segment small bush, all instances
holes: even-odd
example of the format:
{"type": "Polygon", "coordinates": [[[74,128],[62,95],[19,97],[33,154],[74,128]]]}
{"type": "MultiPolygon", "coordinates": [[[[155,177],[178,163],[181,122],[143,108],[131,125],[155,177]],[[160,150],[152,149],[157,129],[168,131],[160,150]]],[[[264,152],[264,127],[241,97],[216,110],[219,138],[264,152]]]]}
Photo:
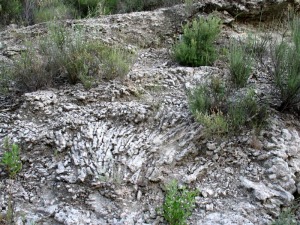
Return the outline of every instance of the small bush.
{"type": "Polygon", "coordinates": [[[262,63],[263,61],[263,57],[267,51],[271,37],[268,33],[263,34],[265,35],[249,34],[248,35],[245,45],[245,50],[247,54],[257,57],[262,63]]]}
{"type": "Polygon", "coordinates": [[[282,40],[282,42],[275,46],[275,51],[273,51],[272,59],[274,66],[274,74],[276,86],[279,88],[282,102],[278,109],[282,111],[290,109],[297,105],[300,101],[300,19],[295,18],[292,23],[292,43],[288,44],[286,40],[282,40]]]}
{"type": "Polygon", "coordinates": [[[74,84],[81,81],[86,87],[90,86],[93,80],[100,79],[110,80],[118,77],[123,78],[128,73],[131,60],[131,54],[115,47],[110,47],[98,41],[86,41],[80,31],[75,34],[75,36],[71,36],[65,31],[60,28],[54,28],[56,29],[44,47],[46,57],[48,57],[48,61],[50,62],[49,67],[53,74],[65,73],[70,83],[74,84]],[[54,42],[50,41],[54,39],[54,42]]]}
{"type": "Polygon", "coordinates": [[[113,14],[118,12],[118,7],[119,1],[117,0],[101,0],[100,2],[101,6],[104,10],[104,14],[113,14]]]}
{"type": "Polygon", "coordinates": [[[98,14],[107,14],[126,13],[136,11],[145,11],[181,3],[181,0],[105,0],[42,0],[44,1],[36,0],[0,0],[0,24],[5,25],[11,22],[17,23],[18,22],[26,25],[30,24],[56,20],[78,18],[84,18],[97,15],[98,14]]]}
{"type": "Polygon", "coordinates": [[[203,85],[197,87],[188,94],[189,99],[189,103],[190,109],[193,114],[200,113],[209,113],[212,108],[212,101],[213,101],[210,95],[209,89],[205,86],[203,85]]]}
{"type": "Polygon", "coordinates": [[[105,50],[107,51],[103,51],[103,69],[102,78],[108,80],[113,79],[118,77],[123,78],[128,73],[129,69],[129,65],[128,61],[124,60],[126,57],[126,52],[120,49],[116,48],[112,48],[110,49],[105,50]]]}
{"type": "Polygon", "coordinates": [[[49,21],[67,19],[73,18],[76,13],[74,8],[70,7],[70,5],[64,4],[63,1],[57,0],[47,0],[49,1],[44,1],[40,3],[38,7],[34,10],[34,22],[37,23],[45,22],[49,21]]]}
{"type": "Polygon", "coordinates": [[[216,57],[216,49],[214,43],[220,32],[220,19],[211,16],[206,19],[200,17],[198,20],[194,20],[191,24],[189,23],[183,27],[183,34],[180,41],[174,46],[173,51],[174,58],[182,65],[187,66],[200,66],[211,65],[215,61],[216,57]]]}
{"type": "Polygon", "coordinates": [[[195,198],[198,194],[198,191],[191,191],[189,190],[185,187],[179,188],[178,185],[177,181],[173,180],[166,188],[166,193],[165,200],[162,207],[162,211],[164,219],[171,225],[182,225],[186,224],[186,221],[190,215],[191,215],[193,210],[195,207],[195,198]]]}
{"type": "MultiPolygon", "coordinates": [[[[103,0],[75,0],[77,1],[71,0],[65,0],[65,5],[67,5],[71,6],[77,10],[77,16],[81,18],[86,17],[91,15],[93,16],[97,10],[99,6],[99,4],[103,3],[103,0]]],[[[115,0],[110,0],[113,1],[117,1],[115,0]]]]}
{"type": "Polygon", "coordinates": [[[230,90],[226,89],[224,83],[217,79],[213,79],[209,85],[201,85],[197,87],[188,94],[189,103],[190,109],[196,120],[204,126],[204,134],[208,137],[218,137],[230,134],[237,134],[243,127],[248,126],[251,128],[260,128],[264,126],[268,117],[267,108],[263,105],[258,104],[253,90],[249,90],[245,95],[238,97],[234,97],[234,94],[230,92],[230,90]],[[234,98],[234,100],[229,101],[229,98],[234,98]]]}
{"type": "Polygon", "coordinates": [[[189,105],[190,109],[196,120],[204,126],[204,132],[205,136],[209,137],[222,136],[228,133],[228,128],[229,130],[226,114],[223,113],[225,104],[225,98],[227,90],[225,89],[225,85],[218,79],[212,79],[211,83],[203,85],[198,86],[193,90],[188,93],[189,105]]]}
{"type": "Polygon", "coordinates": [[[20,157],[20,153],[19,146],[16,144],[10,144],[8,139],[6,138],[4,142],[4,147],[5,151],[3,157],[2,155],[1,164],[5,166],[10,177],[10,178],[14,178],[17,174],[22,168],[22,163],[20,157]]]}
{"type": "Polygon", "coordinates": [[[105,9],[104,11],[108,14],[123,13],[125,13],[137,11],[147,11],[155,9],[161,7],[165,7],[170,6],[181,3],[181,0],[101,0],[100,3],[105,9]]]}
{"type": "Polygon", "coordinates": [[[212,78],[211,82],[207,84],[197,86],[197,87],[188,93],[189,105],[191,110],[193,114],[198,113],[205,113],[203,114],[218,112],[224,107],[222,106],[225,100],[228,90],[226,90],[225,85],[220,79],[216,78],[212,78]]]}
{"type": "Polygon", "coordinates": [[[214,101],[214,103],[213,107],[217,107],[224,101],[225,101],[228,90],[226,89],[225,84],[220,78],[212,78],[209,87],[211,89],[211,93],[214,101]]]}
{"type": "Polygon", "coordinates": [[[20,0],[0,0],[0,19],[2,24],[6,24],[10,22],[16,22],[20,20],[21,19],[22,11],[22,1],[20,0]]]}
{"type": "Polygon", "coordinates": [[[240,88],[246,86],[249,77],[250,77],[252,70],[251,65],[252,67],[251,58],[246,56],[247,55],[244,49],[240,44],[236,42],[232,42],[230,46],[229,55],[229,64],[231,75],[232,82],[234,83],[236,87],[240,88]]]}
{"type": "Polygon", "coordinates": [[[4,94],[8,94],[9,92],[10,85],[12,80],[13,80],[11,76],[12,74],[10,73],[11,69],[11,65],[8,64],[2,61],[0,61],[0,93],[4,94]]]}
{"type": "Polygon", "coordinates": [[[21,53],[20,57],[15,60],[13,64],[9,69],[9,76],[13,81],[17,89],[22,92],[25,91],[35,91],[42,88],[48,87],[52,85],[52,78],[46,69],[46,63],[36,53],[32,46],[29,46],[27,50],[21,53]]]}
{"type": "Polygon", "coordinates": [[[67,31],[62,27],[55,26],[50,28],[50,33],[39,42],[36,48],[29,46],[27,51],[21,54],[21,57],[13,63],[9,70],[8,74],[2,71],[0,74],[3,76],[2,80],[6,81],[5,76],[12,77],[13,82],[20,92],[34,91],[51,86],[61,84],[67,81],[72,84],[80,82],[88,89],[92,84],[98,80],[108,80],[118,78],[122,78],[128,73],[132,57],[132,54],[124,50],[106,45],[99,41],[90,41],[86,40],[80,31],[71,32],[67,31]]]}
{"type": "Polygon", "coordinates": [[[206,113],[197,113],[195,117],[197,121],[203,125],[204,127],[204,132],[205,136],[209,138],[214,137],[221,137],[229,133],[229,125],[226,116],[224,116],[222,112],[214,112],[210,114],[206,113]]]}
{"type": "Polygon", "coordinates": [[[238,99],[234,102],[230,104],[228,112],[228,118],[232,132],[238,132],[242,126],[249,125],[250,127],[259,128],[265,125],[266,122],[265,122],[268,116],[267,112],[267,108],[263,105],[259,105],[256,98],[255,97],[255,93],[254,91],[250,89],[246,94],[238,99]]]}

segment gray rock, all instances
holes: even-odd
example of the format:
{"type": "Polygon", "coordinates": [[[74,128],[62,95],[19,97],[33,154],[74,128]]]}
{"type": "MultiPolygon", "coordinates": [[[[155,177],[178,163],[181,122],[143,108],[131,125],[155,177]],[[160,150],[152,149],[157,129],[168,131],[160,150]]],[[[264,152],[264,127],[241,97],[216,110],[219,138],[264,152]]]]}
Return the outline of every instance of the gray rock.
{"type": "Polygon", "coordinates": [[[248,225],[255,225],[251,221],[241,215],[234,213],[230,212],[218,213],[220,212],[216,212],[214,213],[208,214],[208,215],[196,223],[196,224],[200,225],[210,225],[214,224],[231,225],[241,225],[239,224],[248,225]]]}

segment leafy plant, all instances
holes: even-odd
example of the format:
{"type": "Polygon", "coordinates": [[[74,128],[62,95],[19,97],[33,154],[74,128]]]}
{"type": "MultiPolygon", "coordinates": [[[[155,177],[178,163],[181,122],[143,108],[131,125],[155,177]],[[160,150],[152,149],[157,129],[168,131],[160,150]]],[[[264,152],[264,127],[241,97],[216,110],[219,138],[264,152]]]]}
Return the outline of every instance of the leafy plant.
{"type": "Polygon", "coordinates": [[[16,144],[10,144],[8,138],[6,138],[4,142],[4,149],[6,150],[3,155],[1,160],[1,164],[5,166],[8,173],[11,178],[14,178],[17,174],[17,173],[21,171],[22,167],[22,163],[20,157],[20,153],[19,146],[16,144]]]}
{"type": "Polygon", "coordinates": [[[183,34],[180,39],[178,43],[174,45],[173,52],[174,57],[181,65],[188,66],[200,66],[211,65],[215,61],[216,57],[216,49],[214,43],[218,36],[220,32],[220,19],[210,16],[207,19],[201,18],[183,26],[183,34]]]}
{"type": "Polygon", "coordinates": [[[232,42],[230,46],[229,55],[229,65],[231,74],[231,78],[233,82],[238,88],[245,87],[247,83],[247,81],[252,71],[251,64],[251,59],[246,53],[244,49],[240,44],[236,42],[232,42]]]}
{"type": "Polygon", "coordinates": [[[187,224],[186,221],[190,215],[191,215],[193,210],[195,207],[195,198],[198,194],[198,191],[191,191],[189,190],[185,187],[179,188],[178,183],[178,182],[174,180],[166,186],[166,193],[165,200],[162,207],[162,211],[164,219],[171,225],[183,225],[187,224]]]}

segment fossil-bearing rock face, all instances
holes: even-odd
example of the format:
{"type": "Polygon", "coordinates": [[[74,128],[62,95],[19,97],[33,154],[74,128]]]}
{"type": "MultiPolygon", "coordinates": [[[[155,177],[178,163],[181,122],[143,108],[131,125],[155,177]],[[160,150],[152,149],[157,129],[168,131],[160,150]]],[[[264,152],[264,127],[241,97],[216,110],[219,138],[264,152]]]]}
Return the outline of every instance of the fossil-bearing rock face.
{"type": "MultiPolygon", "coordinates": [[[[161,9],[151,12],[143,12],[105,16],[93,19],[65,21],[64,25],[68,27],[81,26],[86,33],[87,37],[121,45],[137,53],[135,62],[124,80],[116,80],[102,83],[88,90],[79,85],[48,89],[24,94],[14,101],[7,97],[1,97],[0,126],[1,141],[7,136],[20,145],[23,168],[15,180],[7,179],[4,168],[0,167],[0,211],[3,215],[8,209],[9,193],[12,193],[16,224],[87,224],[163,224],[163,219],[155,210],[162,204],[164,196],[163,186],[174,178],[181,184],[199,189],[201,193],[196,199],[196,208],[189,220],[188,224],[268,224],[279,212],[281,207],[290,204],[294,199],[293,194],[300,190],[300,138],[297,130],[299,125],[296,119],[275,112],[271,114],[269,126],[256,135],[247,130],[239,136],[223,140],[209,141],[203,137],[203,127],[194,120],[188,108],[187,91],[196,84],[205,82],[212,77],[227,78],[229,73],[226,65],[194,68],[177,66],[170,56],[170,48],[177,36],[182,22],[188,20],[192,15],[185,10],[183,4],[171,8],[161,9]]],[[[195,16],[201,12],[209,12],[217,10],[225,22],[231,23],[231,27],[224,25],[219,45],[227,38],[241,36],[247,31],[247,26],[240,24],[233,24],[233,17],[240,13],[245,18],[254,18],[262,11],[271,13],[273,9],[280,9],[296,2],[280,1],[199,1],[190,12],[195,16]]],[[[25,38],[41,36],[48,31],[43,23],[34,26],[23,28],[10,27],[0,33],[0,60],[9,62],[26,49],[22,44],[25,38]]],[[[272,89],[267,72],[257,69],[260,76],[250,81],[256,84],[256,91],[263,97],[272,89]]],[[[4,149],[0,149],[1,156],[4,149]]]]}

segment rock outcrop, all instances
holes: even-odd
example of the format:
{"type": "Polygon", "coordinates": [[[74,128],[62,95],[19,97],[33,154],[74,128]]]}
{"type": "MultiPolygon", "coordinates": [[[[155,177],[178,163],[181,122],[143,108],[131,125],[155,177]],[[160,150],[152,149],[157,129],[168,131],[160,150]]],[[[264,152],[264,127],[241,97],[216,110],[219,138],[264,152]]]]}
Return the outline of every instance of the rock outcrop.
{"type": "MultiPolygon", "coordinates": [[[[19,100],[5,104],[8,99],[3,97],[0,115],[0,135],[1,139],[7,136],[20,145],[23,168],[16,180],[7,179],[4,168],[0,169],[0,214],[7,212],[11,192],[14,205],[16,224],[30,224],[35,221],[44,224],[120,224],[163,224],[163,219],[155,210],[162,204],[164,195],[163,186],[174,178],[184,185],[199,189],[201,193],[196,199],[196,208],[189,220],[189,224],[256,224],[267,224],[279,214],[281,207],[291,204],[300,188],[300,138],[298,133],[299,123],[295,118],[286,116],[276,112],[271,113],[269,126],[256,135],[250,131],[246,131],[239,136],[227,140],[209,141],[203,137],[203,127],[195,122],[188,108],[186,90],[214,76],[222,78],[229,76],[226,66],[201,67],[197,68],[181,67],[174,63],[169,53],[171,44],[175,41],[182,21],[187,21],[191,15],[181,5],[170,8],[162,9],[151,12],[143,12],[64,22],[67,27],[82,26],[88,37],[126,46],[137,53],[137,58],[125,80],[119,81],[104,82],[87,91],[80,85],[52,88],[22,95],[19,100]]],[[[268,13],[275,7],[287,7],[289,1],[199,1],[191,13],[210,12],[214,10],[221,10],[223,16],[232,22],[234,16],[243,12],[244,18],[258,16],[262,8],[268,13]]],[[[40,36],[47,32],[46,25],[40,24],[24,28],[11,27],[0,33],[0,59],[7,61],[13,60],[13,56],[25,50],[22,46],[23,38],[40,36]]],[[[222,34],[223,38],[240,35],[227,26],[222,34]]],[[[257,83],[258,94],[261,90],[270,89],[270,83],[257,83]]],[[[261,72],[261,76],[269,76],[265,72],[261,72]]],[[[0,156],[4,153],[1,148],[0,156]]]]}

